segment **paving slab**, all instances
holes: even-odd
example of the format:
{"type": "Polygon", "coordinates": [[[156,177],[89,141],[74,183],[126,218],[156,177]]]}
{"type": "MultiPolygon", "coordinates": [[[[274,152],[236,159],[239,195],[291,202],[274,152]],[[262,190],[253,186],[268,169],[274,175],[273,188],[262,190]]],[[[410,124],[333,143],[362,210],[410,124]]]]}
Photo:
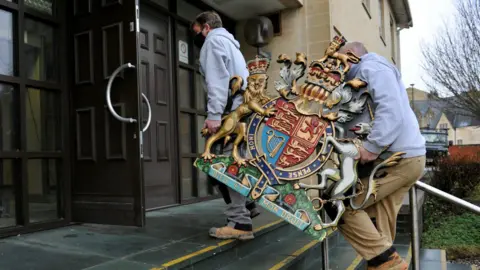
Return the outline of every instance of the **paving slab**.
{"type": "MultiPolygon", "coordinates": [[[[213,239],[208,236],[209,227],[215,226],[219,227],[226,225],[226,217],[222,214],[226,206],[222,199],[211,201],[150,212],[146,213],[146,227],[142,228],[134,227],[88,224],[76,225],[7,238],[0,241],[0,270],[12,270],[21,269],[44,270],[117,269],[121,270],[126,269],[139,270],[157,267],[174,259],[199,251],[207,247],[219,245],[222,241],[213,239]]],[[[279,220],[279,218],[259,208],[262,214],[253,220],[255,228],[260,228],[279,220]]],[[[224,248],[231,248],[225,244],[224,248]]]]}
{"type": "Polygon", "coordinates": [[[455,263],[447,263],[447,270],[472,270],[477,269],[470,265],[455,263]]]}
{"type": "Polygon", "coordinates": [[[127,260],[118,260],[116,261],[112,261],[105,263],[89,268],[85,269],[86,270],[149,270],[153,268],[154,268],[154,266],[149,264],[145,264],[136,262],[132,262],[127,260]]]}
{"type": "Polygon", "coordinates": [[[206,246],[205,245],[190,243],[180,242],[176,242],[168,245],[155,248],[151,249],[129,257],[127,257],[129,260],[139,262],[146,263],[154,265],[160,265],[164,263],[185,255],[196,251],[206,246]]]}
{"type": "Polygon", "coordinates": [[[86,252],[70,250],[64,250],[61,248],[56,248],[49,245],[14,242],[0,241],[0,269],[5,270],[66,270],[81,270],[110,260],[110,258],[100,256],[86,252]]]}

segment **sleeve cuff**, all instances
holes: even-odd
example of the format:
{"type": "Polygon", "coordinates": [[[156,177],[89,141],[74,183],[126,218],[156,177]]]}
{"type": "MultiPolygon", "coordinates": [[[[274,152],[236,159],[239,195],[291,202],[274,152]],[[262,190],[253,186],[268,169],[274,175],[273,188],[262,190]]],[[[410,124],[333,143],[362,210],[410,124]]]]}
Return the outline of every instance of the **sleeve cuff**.
{"type": "Polygon", "coordinates": [[[379,154],[385,149],[382,147],[380,147],[373,143],[369,141],[364,141],[363,143],[363,147],[368,151],[375,154],[379,154]]]}
{"type": "Polygon", "coordinates": [[[220,121],[222,117],[222,115],[220,114],[208,114],[207,119],[207,120],[211,120],[220,121]]]}

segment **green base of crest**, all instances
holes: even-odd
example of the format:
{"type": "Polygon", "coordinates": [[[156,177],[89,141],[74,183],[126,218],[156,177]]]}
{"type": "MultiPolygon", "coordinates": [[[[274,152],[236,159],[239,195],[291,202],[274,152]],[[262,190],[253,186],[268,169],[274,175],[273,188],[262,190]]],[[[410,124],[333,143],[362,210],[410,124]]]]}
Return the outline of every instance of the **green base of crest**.
{"type": "MultiPolygon", "coordinates": [[[[293,214],[300,209],[307,214],[311,222],[303,231],[311,236],[315,239],[321,241],[326,237],[327,229],[323,229],[318,231],[314,229],[314,225],[320,225],[321,223],[318,212],[314,210],[312,203],[303,189],[295,190],[293,185],[299,181],[291,181],[281,184],[269,187],[279,192],[279,196],[275,201],[271,202],[261,196],[255,200],[259,205],[283,219],[301,229],[297,219],[291,217],[293,215],[286,214],[285,211],[293,214]]],[[[255,166],[248,164],[247,166],[237,167],[231,156],[218,156],[210,161],[206,161],[200,158],[194,162],[194,166],[209,175],[221,182],[226,184],[236,191],[247,197],[252,198],[251,195],[252,186],[247,187],[241,184],[245,175],[249,175],[258,180],[262,174],[255,166]],[[212,166],[216,164],[221,164],[225,165],[226,169],[225,173],[212,173],[212,166]]]]}

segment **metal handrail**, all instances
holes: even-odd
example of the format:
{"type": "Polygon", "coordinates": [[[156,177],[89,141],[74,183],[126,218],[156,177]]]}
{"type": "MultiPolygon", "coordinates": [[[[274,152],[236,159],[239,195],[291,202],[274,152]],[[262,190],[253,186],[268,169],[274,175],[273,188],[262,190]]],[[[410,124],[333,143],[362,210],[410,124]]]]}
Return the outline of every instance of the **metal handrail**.
{"type": "Polygon", "coordinates": [[[480,214],[480,207],[459,198],[438,189],[431,186],[420,181],[417,181],[414,186],[410,189],[409,193],[410,197],[409,199],[410,203],[410,212],[412,219],[411,227],[412,255],[412,270],[420,270],[419,261],[420,242],[418,228],[418,212],[416,190],[417,188],[422,190],[441,199],[448,201],[454,204],[465,208],[477,214],[480,214]]]}
{"type": "Polygon", "coordinates": [[[428,193],[455,204],[459,206],[461,206],[477,214],[480,214],[480,207],[467,201],[461,199],[452,195],[441,190],[424,183],[419,181],[417,181],[415,185],[418,188],[428,193]]]}

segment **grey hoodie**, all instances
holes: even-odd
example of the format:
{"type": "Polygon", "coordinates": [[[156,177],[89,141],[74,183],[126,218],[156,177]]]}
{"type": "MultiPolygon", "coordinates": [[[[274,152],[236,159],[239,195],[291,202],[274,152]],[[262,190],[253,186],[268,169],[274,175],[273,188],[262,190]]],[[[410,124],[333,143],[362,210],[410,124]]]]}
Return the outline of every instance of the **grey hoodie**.
{"type": "MultiPolygon", "coordinates": [[[[207,119],[212,120],[221,120],[222,114],[227,113],[225,109],[230,92],[229,87],[229,81],[231,77],[236,75],[240,76],[244,79],[243,90],[247,84],[246,80],[249,75],[245,59],[240,51],[240,44],[225,28],[216,28],[209,32],[203,45],[200,52],[200,71],[204,77],[206,90],[208,99],[207,106],[208,115],[207,119]]],[[[232,110],[236,109],[243,101],[242,95],[236,95],[233,100],[232,110]]]]}
{"type": "Polygon", "coordinates": [[[425,146],[425,140],[420,131],[418,122],[415,115],[410,106],[406,89],[401,79],[400,73],[396,67],[390,63],[384,58],[374,53],[369,53],[361,57],[360,63],[353,65],[347,75],[347,81],[356,77],[368,83],[368,89],[372,96],[375,108],[374,115],[373,127],[364,144],[365,149],[373,153],[379,153],[386,149],[392,152],[406,152],[405,158],[425,155],[426,151],[425,146]]]}

